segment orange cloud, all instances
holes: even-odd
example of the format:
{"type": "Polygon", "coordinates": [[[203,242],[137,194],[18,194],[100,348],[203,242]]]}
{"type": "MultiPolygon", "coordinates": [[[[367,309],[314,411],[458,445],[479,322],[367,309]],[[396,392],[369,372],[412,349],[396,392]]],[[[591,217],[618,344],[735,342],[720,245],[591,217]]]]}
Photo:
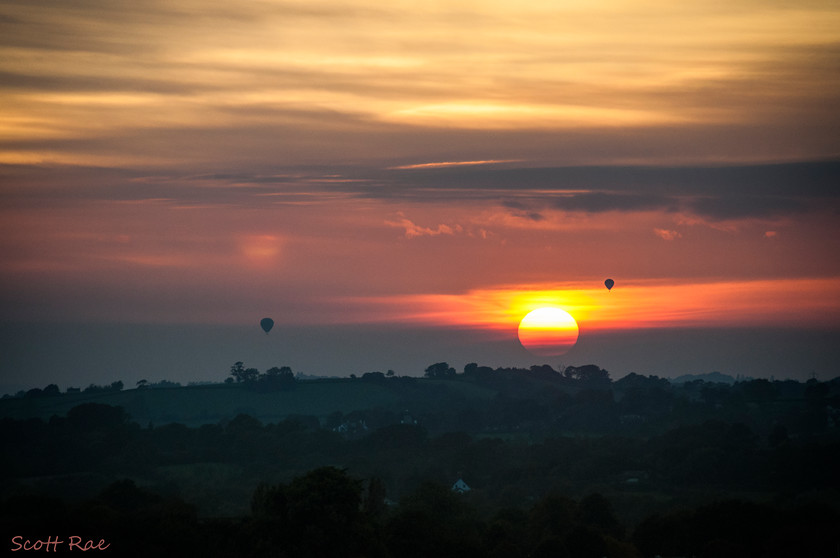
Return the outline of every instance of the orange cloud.
{"type": "Polygon", "coordinates": [[[433,162],[427,163],[413,164],[390,167],[391,169],[398,170],[423,169],[426,168],[438,168],[464,166],[492,165],[497,164],[519,162],[519,159],[505,159],[503,160],[486,160],[464,161],[433,162]]]}
{"type": "Polygon", "coordinates": [[[836,288],[837,278],[817,279],[785,279],[757,281],[682,282],[664,281],[620,281],[612,291],[607,291],[598,281],[549,285],[525,285],[473,290],[460,294],[430,294],[358,299],[351,301],[358,310],[356,317],[363,321],[415,323],[430,326],[463,327],[514,332],[522,317],[532,310],[547,306],[561,307],[576,319],[582,331],[668,327],[720,327],[795,326],[801,327],[840,326],[840,299],[825,296],[836,288]]]}
{"type": "Polygon", "coordinates": [[[405,229],[405,238],[413,238],[425,236],[453,235],[457,232],[462,232],[463,228],[459,225],[451,226],[444,224],[440,224],[434,229],[426,227],[422,227],[417,225],[407,218],[403,217],[395,221],[385,221],[385,224],[393,227],[405,229]]]}

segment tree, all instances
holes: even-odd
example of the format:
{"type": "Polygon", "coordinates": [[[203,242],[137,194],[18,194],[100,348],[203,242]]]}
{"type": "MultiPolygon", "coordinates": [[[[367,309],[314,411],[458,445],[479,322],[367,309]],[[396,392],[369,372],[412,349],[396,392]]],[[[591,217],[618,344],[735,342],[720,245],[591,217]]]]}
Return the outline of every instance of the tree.
{"type": "Polygon", "coordinates": [[[291,546],[295,547],[299,556],[325,557],[357,556],[363,554],[365,529],[362,511],[362,482],[348,476],[345,471],[334,467],[322,467],[294,479],[284,491],[291,546]]]}
{"type": "Polygon", "coordinates": [[[401,499],[399,510],[388,522],[385,534],[386,542],[392,555],[404,558],[423,558],[433,556],[452,556],[467,557],[480,556],[480,536],[474,508],[467,504],[462,496],[452,491],[450,487],[431,482],[424,482],[411,493],[401,499]]]}
{"type": "Polygon", "coordinates": [[[425,369],[425,376],[429,378],[445,378],[454,377],[456,373],[455,369],[450,367],[447,362],[440,362],[431,365],[425,369]]]}
{"type": "Polygon", "coordinates": [[[287,390],[293,389],[296,385],[296,380],[293,372],[291,368],[287,366],[281,367],[273,367],[267,370],[265,374],[260,376],[258,380],[261,389],[266,391],[287,390]]]}
{"type": "Polygon", "coordinates": [[[123,407],[113,406],[97,403],[90,402],[78,405],[70,409],[67,413],[67,419],[69,424],[73,427],[82,430],[94,430],[99,429],[112,430],[115,428],[129,423],[129,416],[123,407]]]}
{"type": "Polygon", "coordinates": [[[251,500],[251,514],[258,517],[273,517],[285,520],[287,514],[286,495],[286,489],[285,485],[271,485],[263,482],[257,486],[251,500]]]}
{"type": "Polygon", "coordinates": [[[542,365],[534,365],[529,368],[529,375],[532,377],[551,381],[562,378],[557,371],[553,369],[550,365],[546,364],[542,365]]]}
{"type": "Polygon", "coordinates": [[[290,377],[294,378],[293,372],[291,368],[287,366],[281,367],[273,367],[267,370],[264,376],[271,377],[290,377]]]}
{"type": "Polygon", "coordinates": [[[565,377],[576,380],[582,383],[592,386],[599,385],[608,386],[610,383],[609,373],[596,365],[591,364],[578,367],[568,366],[563,373],[565,377]]]}
{"type": "Polygon", "coordinates": [[[383,481],[378,477],[374,477],[369,480],[366,495],[363,502],[363,511],[370,519],[377,520],[384,516],[387,510],[386,497],[386,490],[383,481]]]}
{"type": "Polygon", "coordinates": [[[46,397],[51,396],[55,396],[60,395],[60,391],[59,387],[55,384],[48,384],[43,390],[41,395],[46,397]]]}
{"type": "Polygon", "coordinates": [[[255,368],[251,368],[245,369],[242,361],[237,361],[231,368],[230,375],[234,377],[237,382],[249,382],[256,381],[259,376],[259,371],[255,368]]]}

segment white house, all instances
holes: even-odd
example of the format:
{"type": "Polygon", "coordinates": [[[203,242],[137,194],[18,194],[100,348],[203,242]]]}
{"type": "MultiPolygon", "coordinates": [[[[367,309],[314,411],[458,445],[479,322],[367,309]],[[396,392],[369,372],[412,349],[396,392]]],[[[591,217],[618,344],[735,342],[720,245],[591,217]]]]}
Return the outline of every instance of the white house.
{"type": "Polygon", "coordinates": [[[452,491],[462,494],[467,492],[471,490],[471,489],[463,480],[459,478],[452,487],[452,491]]]}

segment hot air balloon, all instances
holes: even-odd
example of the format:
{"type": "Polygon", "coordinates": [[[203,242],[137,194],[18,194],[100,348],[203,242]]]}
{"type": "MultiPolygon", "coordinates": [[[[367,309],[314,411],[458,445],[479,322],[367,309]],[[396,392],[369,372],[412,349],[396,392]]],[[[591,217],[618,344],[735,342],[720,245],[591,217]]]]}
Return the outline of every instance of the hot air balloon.
{"type": "Polygon", "coordinates": [[[263,330],[264,330],[267,335],[270,330],[271,330],[274,324],[274,321],[270,318],[264,318],[260,321],[260,325],[263,330]]]}
{"type": "Polygon", "coordinates": [[[607,278],[604,283],[608,291],[612,289],[614,285],[614,280],[610,278],[607,278]]]}

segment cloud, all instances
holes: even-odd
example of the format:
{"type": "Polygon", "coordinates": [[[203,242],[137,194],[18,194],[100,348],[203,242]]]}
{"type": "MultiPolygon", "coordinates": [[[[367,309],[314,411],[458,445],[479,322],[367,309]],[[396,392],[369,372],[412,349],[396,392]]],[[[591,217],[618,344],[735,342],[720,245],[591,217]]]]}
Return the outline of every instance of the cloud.
{"type": "Polygon", "coordinates": [[[770,219],[807,211],[809,207],[805,200],[792,193],[788,196],[768,196],[754,195],[750,196],[734,195],[723,195],[690,199],[685,202],[686,209],[693,214],[716,221],[738,220],[751,218],[770,219]]]}
{"type": "MultiPolygon", "coordinates": [[[[551,212],[573,212],[581,214],[663,212],[686,224],[699,224],[729,230],[746,220],[772,222],[820,211],[840,212],[840,161],[716,167],[683,166],[679,167],[619,166],[512,168],[454,167],[395,170],[372,166],[281,165],[247,171],[234,167],[227,171],[209,172],[196,168],[181,172],[72,166],[0,165],[0,177],[7,185],[1,195],[4,202],[16,204],[73,203],[86,199],[135,199],[168,198],[180,204],[215,204],[316,203],[348,198],[407,201],[434,204],[464,201],[508,207],[514,217],[534,222],[552,220],[551,212]]],[[[428,235],[425,228],[396,221],[413,236],[428,235]]],[[[437,226],[428,229],[436,234],[450,234],[445,227],[437,226]]]]}
{"type": "Polygon", "coordinates": [[[425,236],[453,235],[457,232],[462,232],[462,227],[457,224],[454,228],[444,224],[439,224],[435,229],[419,226],[403,216],[399,220],[393,221],[385,221],[385,225],[404,229],[406,238],[413,238],[425,236]]]}
{"type": "Polygon", "coordinates": [[[481,199],[495,201],[506,207],[537,215],[544,209],[590,213],[656,211],[685,214],[709,223],[748,219],[773,220],[818,209],[833,208],[840,210],[840,194],[835,185],[840,183],[840,160],[776,164],[712,166],[614,166],[486,168],[452,168],[418,169],[384,177],[394,183],[384,194],[391,197],[403,196],[433,199],[481,199]]]}
{"type": "Polygon", "coordinates": [[[661,238],[668,241],[672,241],[683,236],[677,231],[657,228],[655,228],[654,233],[661,238]]]}
{"type": "Polygon", "coordinates": [[[218,2],[134,2],[33,0],[6,2],[0,22],[0,83],[7,134],[14,131],[4,160],[110,164],[123,167],[136,164],[239,166],[360,161],[383,167],[429,165],[463,167],[475,163],[529,160],[562,165],[651,161],[735,161],[836,155],[838,9],[798,7],[793,19],[787,10],[769,4],[735,12],[714,6],[675,8],[672,4],[611,2],[585,8],[540,3],[437,3],[387,8],[372,0],[355,1],[352,7],[331,3],[261,2],[232,6],[218,2]],[[491,121],[501,128],[490,134],[477,129],[491,121]],[[615,126],[622,116],[631,117],[634,125],[615,126]],[[58,143],[28,141],[61,135],[58,143]],[[467,21],[475,32],[459,33],[467,21]]]}
{"type": "Polygon", "coordinates": [[[508,159],[506,160],[487,160],[465,161],[458,161],[436,162],[413,164],[402,165],[391,167],[391,169],[402,170],[429,168],[436,168],[462,166],[493,165],[505,163],[509,163],[520,162],[520,160],[514,159],[508,159]]]}
{"type": "Polygon", "coordinates": [[[562,195],[552,200],[551,204],[554,208],[569,211],[582,211],[590,213],[598,213],[610,211],[623,211],[674,210],[676,206],[675,200],[668,196],[653,194],[619,193],[606,192],[587,193],[562,195]]]}

